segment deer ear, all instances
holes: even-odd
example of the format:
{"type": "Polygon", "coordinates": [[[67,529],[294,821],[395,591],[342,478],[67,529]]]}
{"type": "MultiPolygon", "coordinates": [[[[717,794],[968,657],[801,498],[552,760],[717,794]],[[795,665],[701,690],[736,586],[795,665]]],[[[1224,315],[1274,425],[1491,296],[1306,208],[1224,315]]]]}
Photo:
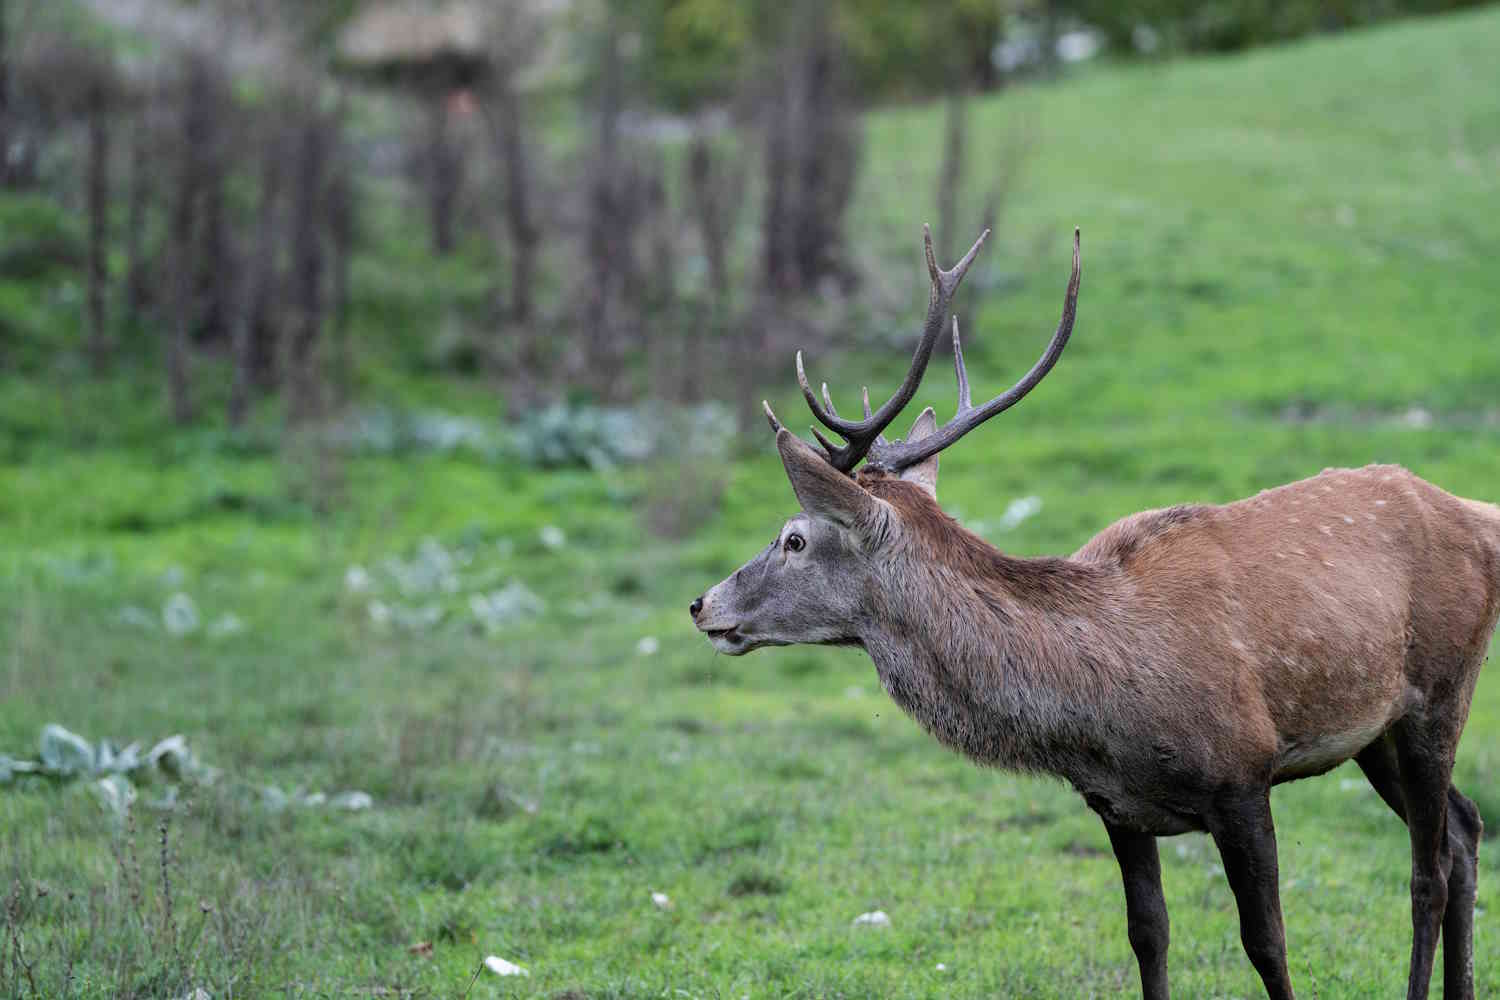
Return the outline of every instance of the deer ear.
{"type": "Polygon", "coordinates": [[[851,478],[833,468],[824,456],[799,437],[782,427],[776,434],[776,443],[791,485],[803,509],[811,514],[824,516],[850,527],[868,524],[878,513],[881,502],[851,478]]]}
{"type": "MultiPolygon", "coordinates": [[[[938,456],[936,453],[901,472],[900,479],[920,486],[936,501],[936,486],[938,471],[938,456]]],[[[936,432],[937,428],[934,411],[931,407],[927,407],[919,414],[906,439],[909,443],[919,441],[936,432]]]]}

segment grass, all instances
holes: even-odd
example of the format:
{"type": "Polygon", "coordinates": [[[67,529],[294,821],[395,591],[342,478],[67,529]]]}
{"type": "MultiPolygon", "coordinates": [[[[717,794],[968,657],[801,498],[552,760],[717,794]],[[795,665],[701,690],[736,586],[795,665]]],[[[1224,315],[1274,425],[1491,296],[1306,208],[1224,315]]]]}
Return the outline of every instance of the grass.
{"type": "MultiPolygon", "coordinates": [[[[304,465],[284,452],[226,447],[215,432],[165,435],[160,397],[129,376],[99,386],[58,372],[0,378],[0,733],[0,752],[29,755],[45,721],[121,742],[179,733],[226,777],[164,813],[144,787],[129,825],[117,825],[83,784],[24,783],[0,789],[1,991],[33,992],[12,958],[19,941],[40,995],[294,995],[462,995],[486,953],[527,966],[526,980],[480,974],[470,996],[1116,996],[1136,989],[1117,872],[1100,823],[1059,783],[981,771],[938,748],[885,699],[862,654],[807,648],[716,659],[690,629],[685,604],[761,546],[793,504],[768,440],[745,460],[706,462],[689,474],[727,487],[675,538],[642,531],[653,470],[537,473],[464,454],[344,457],[318,472],[337,500],[326,514],[304,465]],[[174,637],[120,621],[122,607],[158,612],[174,591],[190,592],[207,622],[231,611],[248,626],[239,635],[174,637]],[[467,595],[515,580],[544,599],[546,613],[488,634],[474,627],[467,595]],[[458,556],[455,592],[401,594],[384,561],[413,558],[426,537],[458,556]],[[371,793],[370,811],[264,807],[260,787],[371,793]],[[368,610],[375,601],[442,607],[444,622],[420,632],[378,627],[368,610]],[[375,591],[351,592],[345,570],[367,567],[375,591]],[[855,915],[880,908],[892,927],[852,928],[855,915]],[[539,539],[549,524],[565,532],[560,548],[539,539]]],[[[1004,94],[974,108],[975,156],[1019,114],[1038,123],[1038,145],[986,267],[993,287],[967,325],[975,392],[1009,383],[1044,345],[1062,295],[1070,226],[1083,226],[1084,277],[1077,334],[1065,360],[1033,398],[944,457],[941,495],[950,511],[994,524],[1010,498],[1039,495],[1042,512],[992,540],[1018,554],[1069,552],[1110,521],[1148,505],[1234,499],[1329,466],[1394,460],[1460,495],[1500,499],[1500,355],[1493,261],[1500,251],[1499,11],[1487,10],[1220,59],[1094,72],[1054,88],[1004,94]]],[[[1390,996],[1401,990],[1409,942],[1405,832],[1351,768],[1275,790],[1292,976],[1305,997],[1390,996]]],[[[880,281],[917,296],[916,225],[927,215],[941,128],[939,109],[919,106],[874,114],[854,224],[871,247],[914,246],[880,281]]],[[[1233,902],[1206,837],[1162,842],[1178,995],[1256,997],[1260,986],[1239,948],[1233,902]]],[[[1481,677],[1456,780],[1500,827],[1500,676],[1481,677]]],[[[836,385],[892,384],[903,349],[808,359],[836,385]]],[[[1500,983],[1494,878],[1482,877],[1476,935],[1480,992],[1500,983]]],[[[400,391],[482,416],[500,409],[475,386],[422,381],[400,391]]],[[[797,412],[789,359],[786,383],[769,387],[783,417],[797,412]]],[[[938,370],[922,394],[945,413],[952,391],[938,370]]],[[[368,285],[387,271],[368,263],[355,272],[368,285]]]]}

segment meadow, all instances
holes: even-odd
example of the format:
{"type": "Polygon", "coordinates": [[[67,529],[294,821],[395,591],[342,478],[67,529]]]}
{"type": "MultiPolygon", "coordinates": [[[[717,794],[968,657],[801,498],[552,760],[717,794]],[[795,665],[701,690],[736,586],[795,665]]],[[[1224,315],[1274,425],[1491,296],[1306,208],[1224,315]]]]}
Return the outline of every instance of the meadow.
{"type": "MultiPolygon", "coordinates": [[[[887,700],[862,652],[797,648],[718,658],[690,626],[687,603],[758,550],[796,508],[768,435],[666,467],[545,470],[476,448],[321,454],[265,448],[215,429],[173,433],[155,373],[127,370],[103,384],[56,366],[0,382],[0,754],[32,759],[45,723],[118,745],[179,735],[215,780],[142,781],[128,818],[104,802],[95,781],[16,776],[0,786],[0,992],[18,996],[472,996],[617,997],[1122,996],[1137,990],[1117,869],[1099,821],[1060,783],[981,770],[941,749],[887,700]],[[665,489],[703,505],[680,534],[648,532],[645,509],[665,489]],[[173,635],[162,612],[176,593],[190,596],[199,626],[173,635]],[[524,979],[475,969],[486,954],[526,967],[524,979]],[[369,808],[335,807],[334,795],[365,792],[369,808]],[[853,926],[856,915],[880,909],[890,927],[853,926]]],[[[1487,9],[1220,58],[1089,70],[1056,86],[1016,89],[974,103],[971,131],[980,138],[1031,121],[1036,143],[978,276],[988,288],[964,330],[976,394],[1010,384],[1045,345],[1061,303],[1072,226],[1083,228],[1083,282],[1074,343],[1040,390],[944,456],[939,495],[947,509],[1009,553],[1069,553],[1114,519],[1150,506],[1232,500],[1329,467],[1396,461],[1458,495],[1500,500],[1500,67],[1500,10],[1487,9]]],[[[1406,830],[1351,766],[1274,791],[1291,972],[1303,997],[1395,996],[1404,984],[1410,935],[1406,830]]],[[[907,324],[883,347],[808,358],[811,375],[849,391],[899,379],[922,307],[919,240],[941,148],[941,108],[925,105],[872,112],[853,226],[884,263],[875,286],[910,299],[907,324]]],[[[1163,841],[1174,989],[1183,997],[1256,997],[1262,988],[1240,948],[1233,900],[1206,835],[1163,841]]],[[[1500,830],[1500,675],[1489,667],[1475,697],[1455,780],[1500,830]]],[[[466,274],[365,259],[355,269],[361,328],[406,316],[466,274]]],[[[504,403],[479,384],[368,375],[364,395],[504,426],[504,403]]],[[[1480,995],[1500,988],[1493,845],[1485,844],[1475,935],[1480,995]]],[[[764,388],[783,419],[803,425],[789,354],[784,378],[764,388]]],[[[916,402],[952,412],[952,378],[939,358],[916,402]]],[[[30,293],[15,275],[0,281],[0,300],[17,303],[30,293]]]]}

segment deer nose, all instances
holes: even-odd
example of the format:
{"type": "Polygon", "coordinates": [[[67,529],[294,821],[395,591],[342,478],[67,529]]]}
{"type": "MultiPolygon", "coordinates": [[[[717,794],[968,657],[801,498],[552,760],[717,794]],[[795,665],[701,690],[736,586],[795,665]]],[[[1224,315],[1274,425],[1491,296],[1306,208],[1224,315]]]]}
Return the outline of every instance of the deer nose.
{"type": "Polygon", "coordinates": [[[692,601],[689,608],[691,616],[696,619],[703,607],[703,601],[701,596],[692,601]]]}

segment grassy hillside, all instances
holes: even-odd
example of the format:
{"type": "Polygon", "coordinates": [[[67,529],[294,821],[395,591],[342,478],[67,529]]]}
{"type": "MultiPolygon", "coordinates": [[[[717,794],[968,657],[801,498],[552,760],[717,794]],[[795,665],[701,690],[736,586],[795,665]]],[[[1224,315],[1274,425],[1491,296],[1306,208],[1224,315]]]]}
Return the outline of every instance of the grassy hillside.
{"type": "MultiPolygon", "coordinates": [[[[673,469],[540,473],[464,453],[302,459],[166,432],[155,388],[128,377],[101,388],[55,374],[0,379],[0,660],[0,754],[31,756],[44,722],[120,743],[181,733],[218,782],[186,787],[175,811],[152,807],[164,785],[142,786],[130,825],[118,826],[86,782],[0,785],[0,874],[15,885],[7,911],[43,994],[175,996],[198,984],[223,995],[463,994],[478,958],[493,953],[530,968],[526,980],[480,975],[471,996],[1116,996],[1136,989],[1118,877],[1102,827],[1060,784],[978,770],[937,747],[885,699],[863,654],[797,648],[717,659],[688,626],[686,603],[760,547],[794,506],[768,438],[753,458],[673,469]],[[665,491],[704,497],[704,526],[686,537],[657,538],[642,528],[647,499],[665,491]],[[542,601],[542,613],[480,629],[472,601],[518,581],[542,601]],[[368,811],[279,803],[266,789],[370,793],[368,811]],[[160,627],[162,606],[178,591],[192,596],[204,627],[181,638],[160,627]],[[855,915],[879,907],[892,918],[886,931],[850,927],[855,915]],[[311,500],[333,489],[335,514],[311,500]]],[[[1044,345],[1060,306],[1071,226],[1083,227],[1084,279],[1073,346],[1041,390],[943,458],[943,503],[1009,552],[1069,552],[1113,519],[1150,505],[1228,500],[1336,465],[1397,461],[1460,495],[1500,499],[1500,305],[1493,262],[1500,253],[1500,11],[1488,10],[1216,60],[1096,72],[1054,88],[1008,92],[975,108],[975,170],[991,136],[1027,119],[1038,141],[986,266],[993,289],[966,325],[975,393],[1009,384],[1044,345]],[[1041,513],[1006,531],[1000,515],[1019,496],[1040,497],[1041,513]]],[[[1351,767],[1274,792],[1292,973],[1302,996],[1390,996],[1400,991],[1409,943],[1406,833],[1351,767]]],[[[1257,996],[1260,986],[1239,947],[1233,901],[1206,836],[1163,842],[1175,988],[1181,996],[1257,996]]],[[[874,114],[855,225],[871,247],[909,238],[908,269],[878,278],[920,303],[918,242],[941,146],[938,108],[874,114]]],[[[1500,829],[1500,674],[1482,677],[1456,778],[1500,829]]],[[[893,384],[907,347],[808,360],[814,376],[844,387],[893,384]]],[[[1495,878],[1482,877],[1476,934],[1481,992],[1500,986],[1495,878]]],[[[499,412],[475,387],[411,389],[470,413],[499,412]]],[[[800,413],[788,356],[785,381],[767,388],[784,418],[800,413]]],[[[951,413],[951,383],[936,363],[923,397],[951,413]]],[[[392,275],[364,267],[365,291],[392,275]]]]}

